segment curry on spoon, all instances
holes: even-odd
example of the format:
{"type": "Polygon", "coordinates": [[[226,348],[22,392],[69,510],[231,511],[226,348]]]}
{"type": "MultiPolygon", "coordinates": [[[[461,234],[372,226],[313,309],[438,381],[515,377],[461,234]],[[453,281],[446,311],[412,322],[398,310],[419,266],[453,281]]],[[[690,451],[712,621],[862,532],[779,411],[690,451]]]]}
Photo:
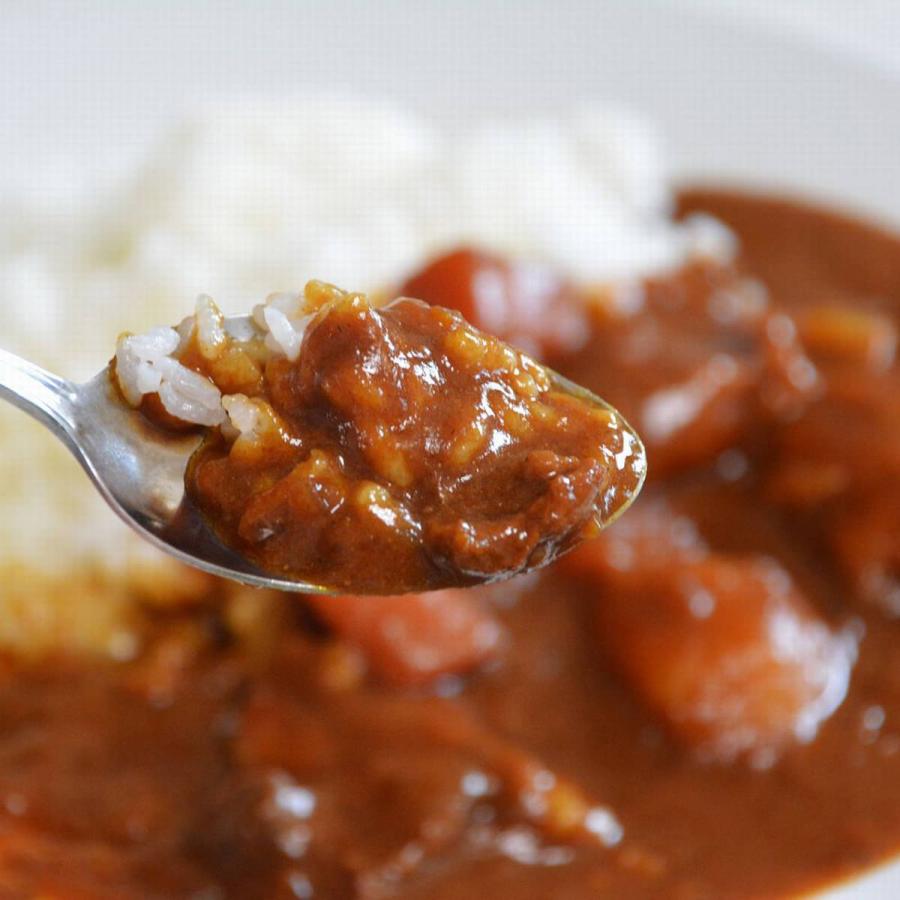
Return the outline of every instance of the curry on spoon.
{"type": "Polygon", "coordinates": [[[0,392],[55,427],[117,512],[158,546],[203,569],[253,584],[307,592],[397,593],[499,580],[544,565],[612,521],[637,495],[646,472],[643,445],[621,416],[604,402],[500,341],[471,327],[458,313],[404,297],[382,306],[320,282],[311,282],[301,294],[274,294],[249,317],[225,318],[208,296],[198,299],[196,313],[176,327],[120,337],[110,370],[78,388],[6,355],[0,361],[0,392]]]}

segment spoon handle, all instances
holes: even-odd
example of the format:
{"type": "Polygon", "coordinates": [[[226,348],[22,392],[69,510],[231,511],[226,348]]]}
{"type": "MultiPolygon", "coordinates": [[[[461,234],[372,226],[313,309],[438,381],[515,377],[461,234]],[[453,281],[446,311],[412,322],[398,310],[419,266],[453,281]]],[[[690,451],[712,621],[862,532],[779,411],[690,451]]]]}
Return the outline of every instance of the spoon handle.
{"type": "Polygon", "coordinates": [[[8,401],[46,426],[67,443],[71,441],[75,431],[74,402],[76,395],[75,385],[46,371],[30,362],[0,348],[0,397],[8,401]]]}

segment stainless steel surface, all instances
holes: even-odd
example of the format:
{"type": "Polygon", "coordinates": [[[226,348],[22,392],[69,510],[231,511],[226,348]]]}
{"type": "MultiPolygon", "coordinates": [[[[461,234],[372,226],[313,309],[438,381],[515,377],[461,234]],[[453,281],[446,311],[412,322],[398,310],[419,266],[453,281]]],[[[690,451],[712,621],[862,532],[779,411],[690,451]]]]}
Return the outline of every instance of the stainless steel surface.
{"type": "MultiPolygon", "coordinates": [[[[202,440],[198,433],[178,434],[155,428],[144,416],[124,403],[110,380],[107,368],[83,385],[64,380],[11,353],[0,349],[0,396],[44,424],[68,447],[114,512],[145,539],[181,561],[207,572],[256,586],[303,593],[329,594],[337,591],[320,585],[272,577],[221,543],[192,505],[185,502],[184,477],[189,459],[202,440]]],[[[549,369],[556,386],[584,401],[609,409],[608,404],[549,369]]],[[[232,335],[245,335],[255,327],[247,316],[226,319],[226,327],[232,335]]],[[[632,502],[641,485],[608,516],[605,525],[617,518],[632,502]]],[[[637,452],[643,453],[643,447],[631,428],[621,419],[633,436],[637,452]]]]}
{"type": "Polygon", "coordinates": [[[105,369],[85,384],[78,385],[60,378],[0,348],[0,395],[48,427],[71,451],[115,513],[145,539],[181,561],[211,573],[256,586],[306,593],[330,593],[329,589],[309,583],[272,578],[223,545],[189,505],[184,504],[184,476],[188,460],[201,441],[197,434],[176,435],[155,428],[120,399],[105,369]]]}

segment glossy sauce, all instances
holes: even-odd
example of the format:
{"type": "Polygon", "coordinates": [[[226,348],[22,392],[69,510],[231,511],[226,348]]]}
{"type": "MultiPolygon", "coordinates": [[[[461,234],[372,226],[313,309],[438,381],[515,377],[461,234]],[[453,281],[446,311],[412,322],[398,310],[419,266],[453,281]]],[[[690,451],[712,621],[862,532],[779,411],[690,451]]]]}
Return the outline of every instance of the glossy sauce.
{"type": "MultiPolygon", "coordinates": [[[[362,297],[315,285],[321,303],[305,330],[298,357],[270,356],[250,394],[224,398],[233,422],[252,421],[237,437],[215,428],[191,462],[186,478],[187,493],[227,544],[268,573],[333,588],[383,594],[473,584],[514,575],[549,562],[598,530],[638,492],[646,466],[640,443],[614,410],[566,392],[543,367],[503,342],[469,326],[457,312],[404,297],[378,309],[362,297]],[[235,418],[234,402],[244,410],[235,418]]],[[[221,385],[227,380],[222,363],[206,361],[196,340],[184,353],[191,364],[221,385]]],[[[244,355],[236,341],[232,356],[244,355]]]]}
{"type": "Polygon", "coordinates": [[[213,584],[192,606],[147,614],[148,650],[130,664],[10,664],[0,680],[0,896],[78,898],[420,898],[458,900],[492,895],[517,900],[620,898],[773,898],[807,890],[885,859],[900,848],[900,623],[892,602],[898,576],[898,370],[894,354],[900,299],[900,240],[815,208],[728,194],[697,192],[684,195],[683,208],[708,210],[736,228],[745,248],[737,270],[706,263],[645,285],[629,313],[593,301],[580,311],[593,323],[586,347],[552,351],[556,365],[606,396],[647,433],[652,483],[623,520],[553,568],[507,585],[392,598],[349,597],[298,602],[213,584]]]}

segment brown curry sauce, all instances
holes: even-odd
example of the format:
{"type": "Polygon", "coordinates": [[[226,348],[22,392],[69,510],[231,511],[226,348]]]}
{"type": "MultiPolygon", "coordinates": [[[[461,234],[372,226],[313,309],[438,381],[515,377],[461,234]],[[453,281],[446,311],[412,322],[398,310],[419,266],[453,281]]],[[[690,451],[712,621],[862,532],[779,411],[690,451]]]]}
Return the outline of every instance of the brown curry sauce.
{"type": "MultiPolygon", "coordinates": [[[[809,207],[730,194],[689,192],[681,207],[709,211],[734,227],[743,242],[740,268],[767,286],[768,304],[752,282],[703,266],[645,285],[642,308],[630,320],[597,311],[588,346],[553,356],[553,364],[615,403],[647,437],[652,483],[631,514],[566,564],[513,583],[436,596],[298,601],[257,596],[272,606],[259,633],[236,629],[226,586],[210,586],[209,603],[149,616],[147,651],[133,663],[9,663],[0,684],[0,896],[75,898],[473,898],[705,898],[781,896],[812,888],[885,859],[900,847],[900,654],[897,649],[898,509],[900,371],[893,357],[900,297],[900,241],[868,226],[809,207]],[[757,640],[761,596],[771,589],[801,626],[809,625],[831,648],[859,642],[846,698],[801,742],[782,727],[808,700],[787,690],[764,696],[757,689],[791,670],[764,647],[758,673],[732,690],[761,703],[740,713],[760,726],[747,744],[709,741],[731,731],[727,717],[692,722],[685,693],[663,691],[679,660],[666,642],[649,645],[638,605],[682,644],[709,635],[738,649],[757,640]],[[665,566],[666,553],[710,590],[714,603],[685,615],[665,566]],[[620,560],[630,540],[641,551],[630,566],[620,560]],[[684,412],[684,385],[695,417],[684,412]],[[754,759],[747,748],[772,750],[754,759]]],[[[713,652],[703,663],[718,674],[721,656],[713,652]]]]}
{"type": "MultiPolygon", "coordinates": [[[[469,325],[457,311],[403,297],[378,308],[365,298],[312,282],[305,294],[317,302],[296,361],[281,354],[269,357],[250,393],[238,401],[251,407],[258,424],[229,442],[217,427],[192,459],[186,478],[187,494],[227,545],[255,563],[265,572],[332,588],[382,594],[476,584],[511,576],[547,563],[595,533],[637,493],[644,478],[645,458],[639,441],[615,411],[565,392],[546,369],[504,342],[469,325]]],[[[187,362],[220,384],[224,376],[221,356],[239,358],[240,346],[223,348],[211,363],[189,344],[187,362]]]]}

